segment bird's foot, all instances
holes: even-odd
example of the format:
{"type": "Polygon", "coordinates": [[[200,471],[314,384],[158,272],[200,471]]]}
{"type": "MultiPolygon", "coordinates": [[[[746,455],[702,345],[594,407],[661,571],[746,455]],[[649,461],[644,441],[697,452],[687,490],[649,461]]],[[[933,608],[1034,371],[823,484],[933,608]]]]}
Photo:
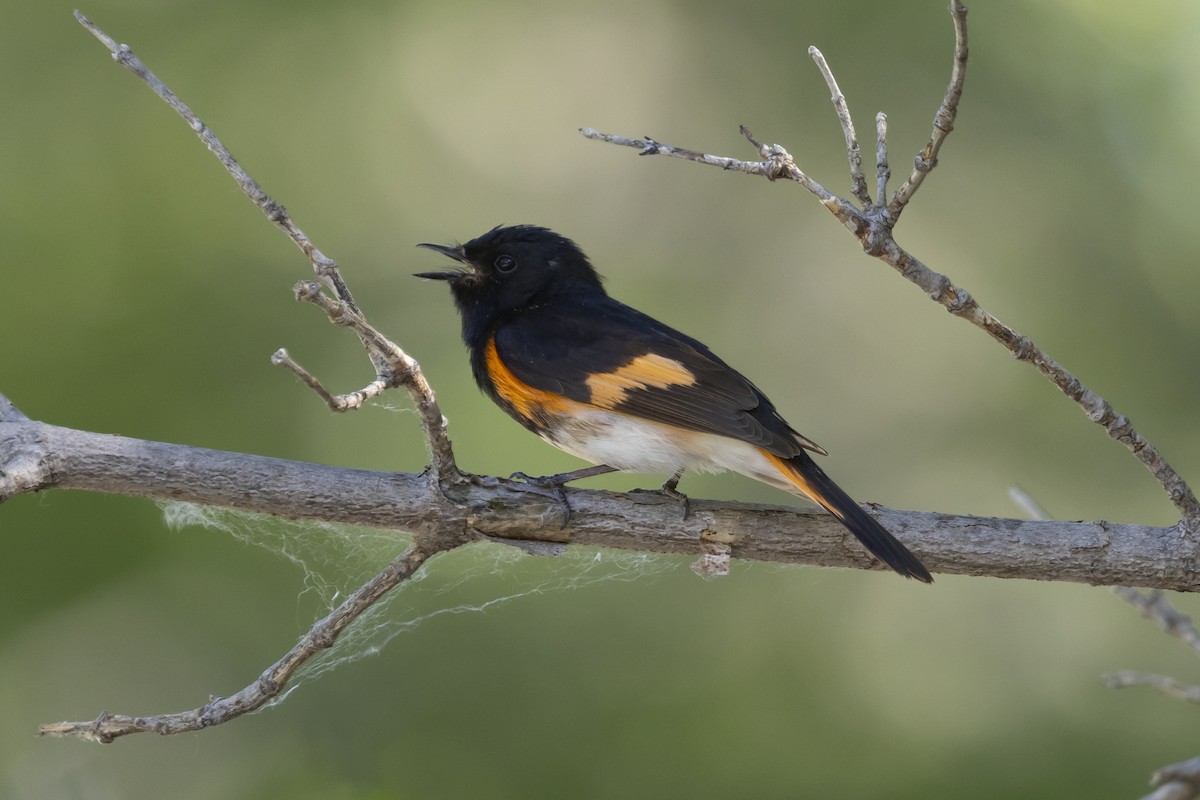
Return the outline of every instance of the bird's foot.
{"type": "Polygon", "coordinates": [[[560,529],[566,528],[569,523],[571,515],[571,509],[561,483],[556,484],[546,480],[555,476],[532,477],[520,472],[515,472],[504,483],[510,490],[535,494],[551,499],[558,504],[562,514],[560,529]]]}
{"type": "Polygon", "coordinates": [[[530,476],[522,472],[513,472],[508,479],[508,486],[517,491],[526,491],[554,499],[560,506],[563,516],[561,527],[566,528],[570,521],[571,509],[563,488],[565,484],[575,480],[616,471],[616,468],[605,465],[599,465],[588,468],[546,476],[530,476]]]}
{"type": "Polygon", "coordinates": [[[682,519],[687,520],[690,515],[690,500],[688,495],[678,491],[675,487],[679,481],[672,482],[668,481],[657,491],[662,495],[676,500],[680,503],[682,511],[682,519]]]}
{"type": "Polygon", "coordinates": [[[690,500],[687,495],[677,490],[677,487],[683,474],[684,470],[679,470],[658,489],[653,490],[636,489],[632,491],[638,493],[654,494],[673,499],[679,502],[681,507],[683,520],[687,520],[690,515],[690,500]]]}

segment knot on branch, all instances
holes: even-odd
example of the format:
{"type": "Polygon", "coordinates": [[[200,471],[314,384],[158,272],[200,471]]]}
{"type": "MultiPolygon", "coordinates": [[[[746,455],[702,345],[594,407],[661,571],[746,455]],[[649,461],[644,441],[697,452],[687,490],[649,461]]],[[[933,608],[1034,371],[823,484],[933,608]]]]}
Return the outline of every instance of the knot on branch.
{"type": "Polygon", "coordinates": [[[762,144],[759,149],[760,154],[764,159],[764,172],[768,180],[773,181],[780,177],[786,177],[794,167],[792,156],[781,146],[777,144],[762,144]]]}
{"type": "Polygon", "coordinates": [[[660,153],[660,148],[658,143],[650,137],[648,136],[643,139],[644,147],[640,150],[639,155],[645,156],[650,155],[656,155],[660,153]]]}
{"type": "Polygon", "coordinates": [[[866,254],[876,258],[884,256],[888,251],[889,246],[894,242],[890,229],[878,214],[865,213],[859,215],[865,222],[865,229],[859,238],[863,249],[866,254]]]}
{"type": "Polygon", "coordinates": [[[324,278],[337,272],[337,264],[314,247],[310,256],[316,274],[320,277],[324,278]]]}
{"type": "Polygon", "coordinates": [[[356,320],[360,319],[360,315],[346,303],[330,297],[323,293],[321,284],[316,280],[306,279],[297,282],[292,289],[296,300],[312,303],[322,309],[331,323],[345,327],[353,327],[356,320]]]}
{"type": "Polygon", "coordinates": [[[933,153],[933,148],[927,145],[914,159],[914,170],[919,173],[930,173],[937,165],[937,160],[933,153]]]}
{"type": "Polygon", "coordinates": [[[1031,339],[1023,335],[1018,335],[1014,341],[1011,350],[1013,357],[1022,361],[1026,361],[1031,359],[1036,351],[1036,348],[1031,339]]]}
{"type": "Polygon", "coordinates": [[[120,44],[116,50],[112,54],[113,60],[119,64],[128,68],[137,63],[137,59],[128,45],[124,44],[120,44]]]}
{"type": "Polygon", "coordinates": [[[954,130],[954,115],[943,108],[939,108],[938,112],[933,121],[933,126],[947,135],[954,130]]]}
{"type": "Polygon", "coordinates": [[[288,219],[288,213],[285,206],[275,201],[268,196],[263,195],[260,206],[269,221],[277,225],[281,224],[288,219]]]}
{"type": "Polygon", "coordinates": [[[957,316],[961,316],[970,313],[975,307],[975,301],[972,295],[966,290],[960,287],[955,287],[951,286],[950,291],[951,297],[945,306],[949,312],[957,316]]]}
{"type": "Polygon", "coordinates": [[[1154,773],[1151,779],[1151,785],[1160,789],[1151,797],[1175,797],[1184,798],[1194,796],[1200,789],[1200,757],[1195,757],[1186,761],[1165,766],[1154,773]],[[1162,793],[1164,789],[1173,789],[1177,786],[1179,790],[1171,794],[1162,793]]]}
{"type": "Polygon", "coordinates": [[[1123,443],[1136,453],[1144,446],[1143,442],[1139,448],[1139,443],[1134,442],[1135,434],[1131,421],[1126,416],[1117,414],[1113,419],[1109,425],[1108,429],[1111,437],[1123,443]]]}
{"type": "Polygon", "coordinates": [[[1101,397],[1088,390],[1083,389],[1076,378],[1076,383],[1080,388],[1079,403],[1084,407],[1085,413],[1089,420],[1097,424],[1104,424],[1115,416],[1110,404],[1101,397]]]}
{"type": "Polygon", "coordinates": [[[320,284],[316,281],[312,280],[301,280],[296,283],[293,288],[294,296],[297,301],[312,302],[314,298],[320,294],[321,288],[320,284]]]}

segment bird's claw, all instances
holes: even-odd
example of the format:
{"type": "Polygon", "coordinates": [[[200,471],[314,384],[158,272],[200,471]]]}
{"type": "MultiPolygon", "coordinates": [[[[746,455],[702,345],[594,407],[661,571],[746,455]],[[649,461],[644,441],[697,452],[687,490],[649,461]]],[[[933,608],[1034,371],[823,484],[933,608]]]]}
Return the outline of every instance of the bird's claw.
{"type": "Polygon", "coordinates": [[[540,495],[552,499],[558,503],[562,512],[562,521],[560,529],[565,529],[570,521],[571,509],[563,488],[563,482],[560,476],[529,476],[522,472],[514,472],[507,478],[506,485],[516,491],[522,491],[540,495]]]}
{"type": "Polygon", "coordinates": [[[638,493],[653,494],[673,499],[680,503],[682,510],[682,518],[685,522],[690,515],[690,500],[687,495],[677,490],[678,484],[683,474],[683,470],[679,470],[658,489],[654,490],[642,489],[634,489],[631,493],[638,493]]]}
{"type": "Polygon", "coordinates": [[[690,500],[688,496],[674,488],[669,482],[656,491],[662,495],[676,500],[680,503],[682,510],[682,519],[686,521],[690,515],[690,500]]]}

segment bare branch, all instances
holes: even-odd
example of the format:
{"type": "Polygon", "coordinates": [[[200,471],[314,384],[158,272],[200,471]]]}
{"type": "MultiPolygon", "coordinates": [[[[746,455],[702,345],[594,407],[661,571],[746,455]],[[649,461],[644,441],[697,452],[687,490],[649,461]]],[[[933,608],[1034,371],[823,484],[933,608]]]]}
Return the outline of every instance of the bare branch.
{"type": "MultiPolygon", "coordinates": [[[[933,128],[929,142],[917,155],[911,175],[898,190],[888,205],[888,211],[893,225],[928,174],[937,164],[938,154],[946,138],[953,129],[958,107],[962,94],[968,55],[966,16],[968,10],[957,0],[951,0],[949,10],[954,21],[955,37],[954,58],[950,81],[933,121],[933,128]]],[[[879,202],[884,203],[884,197],[880,195],[879,202]]]]}
{"type": "Polygon", "coordinates": [[[286,233],[310,260],[318,277],[331,286],[344,301],[353,304],[353,299],[338,274],[336,263],[321,253],[291,219],[284,207],[272,199],[258,183],[251,178],[209,127],[151,71],[136,57],[127,45],[119,44],[79,11],[74,11],[77,21],[112,53],[113,60],[135,75],[178,114],[226,169],[242,191],[264,214],[270,221],[286,233]]]}
{"type": "Polygon", "coordinates": [[[326,391],[312,374],[297,372],[291,358],[272,361],[287,367],[300,376],[336,412],[359,408],[365,400],[389,388],[404,386],[409,391],[422,423],[431,457],[431,469],[440,479],[455,481],[461,478],[455,463],[445,420],[418,362],[397,345],[367,323],[334,261],[323,254],[293,221],[283,206],[273,200],[241,166],[207,125],[123,44],[119,44],[78,11],[74,11],[78,22],[110,50],[115,61],[137,76],[181,117],[227,170],[244,193],[270,221],[286,233],[308,258],[318,279],[334,291],[336,301],[321,294],[319,285],[310,281],[297,284],[296,298],[316,304],[324,309],[333,323],[352,328],[358,334],[376,371],[376,378],[363,389],[338,398],[326,391]]]}
{"type": "Polygon", "coordinates": [[[1176,699],[1192,703],[1200,703],[1200,686],[1186,685],[1171,677],[1152,673],[1146,673],[1126,670],[1108,675],[1105,679],[1106,686],[1110,688],[1126,688],[1134,686],[1148,686],[1176,699]]]}
{"type": "MultiPolygon", "coordinates": [[[[835,78],[822,53],[814,46],[809,46],[808,52],[820,71],[831,93],[831,100],[843,131],[847,150],[851,177],[851,191],[864,208],[873,205],[866,186],[866,181],[862,166],[861,152],[851,115],[848,108],[845,97],[841,91],[835,78]]],[[[884,201],[884,196],[879,194],[880,202],[884,201]]]]}
{"type": "MultiPolygon", "coordinates": [[[[892,230],[898,215],[935,163],[943,140],[952,128],[962,90],[967,54],[966,9],[956,0],[949,6],[955,23],[955,56],[951,80],[935,118],[933,135],[917,161],[917,167],[886,208],[868,205],[861,209],[830,193],[796,166],[790,154],[780,145],[760,145],[742,128],[765,160],[761,162],[745,162],[679,148],[651,140],[633,140],[584,128],[581,132],[588,138],[629,146],[643,146],[643,154],[679,155],[697,163],[707,164],[739,171],[775,180],[783,176],[798,183],[815,195],[830,212],[858,238],[865,252],[885,262],[952,313],[982,329],[1017,358],[1031,364],[1082,409],[1089,419],[1102,427],[1109,437],[1121,443],[1154,475],[1182,517],[1184,537],[1200,530],[1200,502],[1182,477],[1169,464],[1159,451],[1101,396],[1095,393],[1027,338],[992,315],[965,290],[955,286],[947,276],[935,272],[896,243],[892,230]]],[[[877,119],[878,141],[877,178],[882,185],[886,171],[886,122],[877,119]]],[[[856,142],[847,149],[853,175],[859,158],[856,142]]],[[[852,130],[843,119],[848,141],[852,130]]]]}
{"type": "MultiPolygon", "coordinates": [[[[573,513],[564,530],[555,500],[513,489],[501,478],[442,486],[425,474],[375,472],[290,461],[78,431],[34,421],[0,421],[0,502],[22,492],[61,488],[194,502],[298,519],[316,519],[408,531],[462,542],[481,535],[506,539],[553,542],[674,554],[696,559],[705,542],[728,545],[733,559],[874,569],[884,568],[858,547],[836,520],[818,509],[691,500],[691,514],[682,520],[676,500],[657,495],[566,489],[573,513]]],[[[1200,591],[1200,548],[1168,528],[1098,522],[1026,521],[906,511],[873,505],[869,509],[935,572],[1109,585],[1132,584],[1184,591],[1200,591]]]]}
{"type": "Polygon", "coordinates": [[[55,737],[76,737],[99,743],[110,743],[120,737],[136,733],[151,732],[167,735],[199,730],[221,724],[261,708],[284,691],[289,681],[303,664],[320,652],[333,646],[343,631],[390,590],[413,576],[426,560],[437,551],[419,543],[413,545],[328,615],[313,625],[291,650],[267,669],[252,683],[230,697],[214,697],[200,707],[184,712],[145,716],[129,716],[105,712],[93,721],[45,724],[39,727],[39,735],[55,737]]]}
{"type": "Polygon", "coordinates": [[[293,359],[285,348],[281,348],[271,355],[271,363],[285,368],[291,371],[320,397],[331,411],[342,412],[363,407],[368,400],[393,387],[383,379],[377,379],[362,389],[354,392],[337,395],[330,393],[318,379],[293,359]]]}
{"type": "MultiPolygon", "coordinates": [[[[295,295],[298,300],[311,303],[322,309],[333,324],[351,328],[370,351],[374,353],[388,365],[388,369],[378,376],[377,380],[357,392],[333,398],[342,411],[359,407],[367,399],[395,386],[403,385],[407,388],[420,418],[431,457],[431,469],[436,480],[455,483],[463,477],[456,465],[445,419],[441,412],[434,393],[417,361],[369,323],[356,307],[325,295],[315,281],[299,281],[295,287],[295,295]]],[[[324,400],[329,392],[316,391],[324,400]]]]}
{"type": "Polygon", "coordinates": [[[1047,520],[1051,518],[1034,498],[1029,493],[1019,486],[1014,485],[1009,487],[1008,492],[1010,499],[1019,507],[1023,510],[1029,519],[1040,520],[1047,520]]]}
{"type": "MultiPolygon", "coordinates": [[[[1123,599],[1141,610],[1143,616],[1158,623],[1163,631],[1178,639],[1200,656],[1200,637],[1189,616],[1175,609],[1161,590],[1145,592],[1125,587],[1114,587],[1113,591],[1123,599]]],[[[1151,779],[1151,785],[1159,788],[1142,800],[1190,800],[1200,793],[1200,756],[1188,761],[1170,765],[1159,770],[1151,779]]],[[[1185,684],[1169,676],[1125,670],[1105,677],[1106,685],[1111,688],[1125,688],[1135,686],[1149,686],[1170,697],[1190,703],[1200,703],[1200,686],[1185,684]]]]}
{"type": "Polygon", "coordinates": [[[1152,777],[1151,785],[1157,787],[1155,791],[1140,800],[1191,800],[1200,794],[1200,755],[1189,760],[1172,764],[1159,769],[1152,777]]]}
{"type": "Polygon", "coordinates": [[[1158,623],[1162,630],[1190,647],[1196,654],[1200,656],[1200,634],[1194,626],[1190,616],[1174,608],[1162,591],[1156,590],[1148,592],[1142,592],[1136,589],[1121,586],[1112,589],[1117,595],[1141,610],[1143,616],[1158,623]]]}
{"type": "Polygon", "coordinates": [[[881,203],[886,196],[887,184],[890,178],[890,169],[888,161],[887,142],[887,115],[883,112],[878,112],[876,116],[877,143],[876,160],[877,186],[877,196],[881,203]]]}
{"type": "Polygon", "coordinates": [[[582,128],[578,131],[586,138],[599,140],[619,145],[638,149],[641,155],[661,155],[699,162],[727,170],[771,177],[769,165],[759,162],[749,162],[727,157],[710,155],[661,143],[649,138],[639,139],[603,133],[590,128],[582,128]]]}

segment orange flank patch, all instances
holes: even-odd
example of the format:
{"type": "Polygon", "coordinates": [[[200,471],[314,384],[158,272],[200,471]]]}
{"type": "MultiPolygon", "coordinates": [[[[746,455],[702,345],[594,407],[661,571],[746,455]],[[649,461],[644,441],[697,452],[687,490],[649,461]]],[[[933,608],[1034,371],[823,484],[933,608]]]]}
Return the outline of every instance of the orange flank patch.
{"type": "Polygon", "coordinates": [[[485,361],[488,372],[500,397],[510,404],[526,419],[549,414],[565,412],[577,404],[563,396],[537,389],[526,384],[516,377],[500,359],[493,339],[488,341],[485,350],[485,361]]]}
{"type": "Polygon", "coordinates": [[[845,520],[845,514],[824,498],[819,490],[815,487],[798,471],[793,468],[785,459],[760,448],[762,454],[780,473],[784,478],[806,496],[823,507],[840,520],[845,520]]]}
{"type": "Polygon", "coordinates": [[[629,392],[643,389],[693,385],[696,381],[695,375],[678,361],[655,354],[641,355],[613,372],[590,375],[586,382],[590,391],[590,403],[603,408],[613,409],[625,399],[629,392]]]}

